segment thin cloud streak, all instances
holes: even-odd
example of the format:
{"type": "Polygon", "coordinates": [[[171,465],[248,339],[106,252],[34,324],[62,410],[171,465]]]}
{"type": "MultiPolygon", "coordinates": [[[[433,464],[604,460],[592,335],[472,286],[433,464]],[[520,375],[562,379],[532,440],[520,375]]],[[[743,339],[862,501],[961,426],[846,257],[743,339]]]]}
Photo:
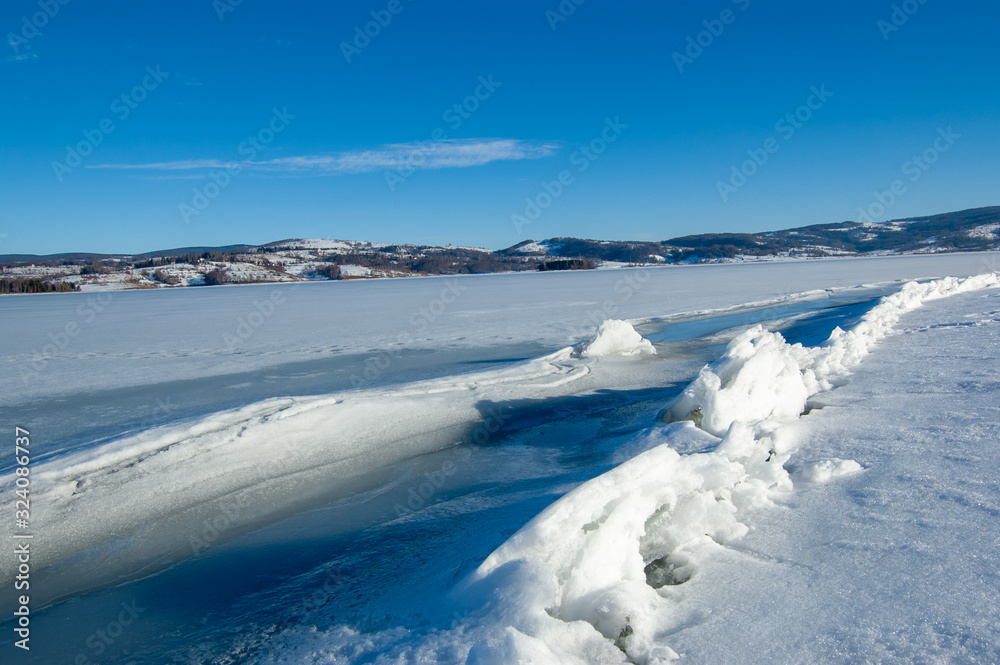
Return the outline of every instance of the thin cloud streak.
{"type": "Polygon", "coordinates": [[[412,168],[420,170],[475,167],[498,161],[530,160],[552,156],[557,150],[556,144],[510,139],[454,139],[435,142],[420,142],[389,144],[370,150],[351,151],[327,154],[284,157],[260,161],[226,161],[215,159],[199,159],[139,164],[104,164],[87,166],[96,169],[174,171],[184,171],[239,168],[263,172],[309,175],[337,175],[412,168]]]}
{"type": "MultiPolygon", "coordinates": [[[[239,166],[241,162],[225,162],[214,159],[200,159],[196,160],[186,160],[140,164],[109,164],[89,165],[85,168],[102,169],[139,170],[160,170],[164,171],[214,169],[235,167],[239,166]]],[[[244,165],[252,164],[254,162],[248,162],[244,165]]]]}

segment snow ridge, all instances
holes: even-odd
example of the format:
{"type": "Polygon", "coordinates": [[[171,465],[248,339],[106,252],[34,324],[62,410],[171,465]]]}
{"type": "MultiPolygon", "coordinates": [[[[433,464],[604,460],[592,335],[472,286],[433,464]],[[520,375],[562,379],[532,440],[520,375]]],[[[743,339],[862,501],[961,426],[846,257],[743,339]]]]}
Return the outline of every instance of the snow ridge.
{"type": "MultiPolygon", "coordinates": [[[[63,526],[32,551],[36,568],[65,571],[66,593],[107,581],[104,576],[162,560],[166,551],[174,561],[197,549],[185,524],[199,524],[228,510],[233,535],[309,498],[310,493],[329,490],[336,482],[344,484],[392,463],[461,443],[472,426],[485,421],[477,405],[482,400],[502,400],[511,394],[545,397],[590,373],[584,362],[571,361],[568,349],[509,367],[383,388],[368,388],[325,395],[272,398],[240,407],[142,431],[45,461],[32,469],[32,503],[39,520],[63,526]]],[[[16,570],[5,562],[0,567],[0,581],[13,580],[16,570]]],[[[13,510],[14,494],[0,499],[0,509],[13,510]]],[[[0,484],[14,486],[14,473],[0,474],[0,484]]],[[[0,532],[0,542],[11,544],[10,537],[0,532]]]]}
{"type": "MultiPolygon", "coordinates": [[[[890,332],[903,314],[935,299],[1000,284],[995,272],[962,280],[949,278],[923,283],[912,282],[880,302],[851,331],[836,330],[822,347],[810,348],[788,344],[779,334],[756,327],[733,339],[722,358],[707,367],[666,409],[657,434],[660,444],[566,494],[533,519],[493,553],[456,591],[456,598],[470,607],[478,625],[467,661],[471,665],[518,662],[549,663],[633,663],[653,665],[673,661],[679,656],[662,642],[664,635],[683,626],[684,618],[671,615],[671,599],[676,587],[698,574],[708,554],[715,548],[725,547],[749,532],[745,520],[751,511],[774,504],[772,499],[793,489],[793,479],[784,467],[794,449],[787,425],[801,416],[810,397],[834,386],[890,332]],[[716,444],[713,451],[681,456],[669,445],[675,437],[701,437],[716,444]]],[[[830,459],[796,470],[795,481],[817,483],[862,470],[854,460],[830,459]]]]}

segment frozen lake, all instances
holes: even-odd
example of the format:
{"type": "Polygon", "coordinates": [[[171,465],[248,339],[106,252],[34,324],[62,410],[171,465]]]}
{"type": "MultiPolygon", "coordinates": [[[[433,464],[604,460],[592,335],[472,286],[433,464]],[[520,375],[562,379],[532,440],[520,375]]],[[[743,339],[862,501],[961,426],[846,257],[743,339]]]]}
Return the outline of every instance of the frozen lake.
{"type": "MultiPolygon", "coordinates": [[[[33,617],[39,646],[31,662],[70,662],[79,653],[94,662],[211,662],[207,654],[243,663],[261,657],[269,635],[293,626],[371,631],[448,629],[458,618],[447,592],[525,523],[566,492],[626,461],[664,406],[741,331],[759,322],[808,347],[824,342],[834,327],[851,328],[903,279],[977,275],[997,269],[997,255],[951,255],[300,284],[1,298],[0,314],[7,384],[0,405],[4,418],[32,429],[35,470],[55,489],[37,511],[36,531],[52,534],[39,544],[38,598],[54,603],[33,617]],[[585,359],[556,352],[593,335],[602,320],[627,319],[658,348],[655,357],[585,359]],[[91,637],[117,616],[123,603],[144,609],[136,620],[98,654],[91,637]],[[78,478],[70,491],[55,490],[78,478]]],[[[2,525],[4,545],[11,543],[10,525],[2,525]]]]}
{"type": "MultiPolygon", "coordinates": [[[[995,259],[987,254],[944,255],[632,269],[567,273],[539,273],[269,285],[10,297],[0,299],[0,332],[5,344],[0,363],[9,379],[0,397],[0,411],[8,421],[20,418],[35,424],[48,455],[90,441],[280,395],[322,394],[350,387],[370,387],[447,374],[483,363],[538,356],[585,339],[607,318],[670,320],[674,316],[737,308],[748,303],[776,304],[796,294],[896,280],[972,274],[989,270],[995,259]]],[[[698,329],[677,329],[682,336],[697,336],[698,329]]]]}

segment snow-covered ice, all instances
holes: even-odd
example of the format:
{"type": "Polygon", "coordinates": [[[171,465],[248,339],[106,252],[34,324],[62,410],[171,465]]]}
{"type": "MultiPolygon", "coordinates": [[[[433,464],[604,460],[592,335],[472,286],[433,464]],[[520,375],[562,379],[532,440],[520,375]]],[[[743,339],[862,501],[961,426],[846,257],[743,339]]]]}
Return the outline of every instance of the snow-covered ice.
{"type": "Polygon", "coordinates": [[[747,303],[766,304],[808,292],[890,281],[979,274],[993,261],[990,254],[951,254],[923,257],[897,257],[697,266],[672,266],[623,270],[504,274],[386,280],[223,286],[200,289],[139,290],[97,294],[45,294],[0,299],[0,333],[5,342],[0,365],[14,383],[0,397],[0,406],[29,403],[56,396],[204,378],[332,357],[409,349],[482,348],[486,346],[528,344],[556,349],[585,340],[605,319],[639,319],[739,307],[747,303]]]}

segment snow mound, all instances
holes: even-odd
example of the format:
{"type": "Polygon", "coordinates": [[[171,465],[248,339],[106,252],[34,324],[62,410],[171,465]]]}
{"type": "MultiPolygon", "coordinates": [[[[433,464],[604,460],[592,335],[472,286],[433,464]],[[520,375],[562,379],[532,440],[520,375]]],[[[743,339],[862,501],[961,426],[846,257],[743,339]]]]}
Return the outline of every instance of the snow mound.
{"type": "Polygon", "coordinates": [[[863,467],[854,460],[845,460],[837,458],[832,458],[805,465],[791,474],[795,484],[803,483],[822,484],[839,477],[850,475],[863,471],[863,467]]]}
{"type": "Polygon", "coordinates": [[[773,417],[794,417],[801,413],[809,396],[816,391],[817,382],[802,371],[802,366],[809,363],[812,350],[799,345],[789,346],[780,334],[766,331],[759,325],[735,338],[718,361],[702,369],[698,377],[668,406],[664,417],[665,421],[690,420],[709,433],[722,437],[735,421],[754,422],[773,417]]]}
{"type": "Polygon", "coordinates": [[[630,356],[657,353],[650,341],[643,338],[628,322],[621,320],[606,320],[600,325],[596,337],[580,349],[580,357],[630,356]]]}
{"type": "MultiPolygon", "coordinates": [[[[466,662],[611,663],[663,664],[676,659],[678,654],[662,643],[662,637],[682,628],[691,617],[678,616],[671,600],[677,587],[708,569],[714,551],[730,546],[750,530],[745,521],[750,512],[773,504],[773,497],[793,490],[792,478],[784,467],[794,446],[793,425],[811,395],[829,388],[890,332],[901,315],[933,299],[999,284],[996,273],[960,280],[949,278],[921,284],[911,282],[869,311],[855,328],[847,332],[837,329],[821,348],[790,345],[779,335],[756,327],[734,339],[720,360],[708,366],[667,408],[665,417],[686,433],[698,428],[718,442],[712,450],[682,456],[671,445],[671,430],[662,428],[644,436],[661,436],[663,442],[577,488],[550,505],[490,555],[456,590],[456,598],[472,607],[487,608],[476,619],[483,628],[470,637],[476,642],[466,662]]],[[[816,483],[861,470],[853,460],[827,459],[796,471],[797,480],[816,483]]]]}

